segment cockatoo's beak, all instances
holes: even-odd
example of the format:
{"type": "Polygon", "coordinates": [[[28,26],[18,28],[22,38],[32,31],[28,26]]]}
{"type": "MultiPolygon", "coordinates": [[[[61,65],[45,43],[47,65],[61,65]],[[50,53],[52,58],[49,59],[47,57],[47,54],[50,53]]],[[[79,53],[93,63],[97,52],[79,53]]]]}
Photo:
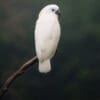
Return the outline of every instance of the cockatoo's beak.
{"type": "Polygon", "coordinates": [[[60,18],[61,14],[60,10],[57,10],[56,13],[60,18]]]}

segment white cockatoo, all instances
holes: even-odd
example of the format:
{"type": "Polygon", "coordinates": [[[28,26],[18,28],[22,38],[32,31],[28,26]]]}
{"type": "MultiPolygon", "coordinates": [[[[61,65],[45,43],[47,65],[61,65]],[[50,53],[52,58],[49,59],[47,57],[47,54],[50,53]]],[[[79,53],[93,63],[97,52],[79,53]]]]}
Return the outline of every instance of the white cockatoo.
{"type": "Polygon", "coordinates": [[[60,30],[61,32],[59,20],[60,11],[58,6],[54,4],[51,4],[46,6],[40,11],[38,18],[36,22],[35,31],[35,42],[36,54],[39,61],[39,72],[44,73],[46,73],[50,71],[51,69],[50,59],[53,57],[56,51],[60,37],[60,30]]]}

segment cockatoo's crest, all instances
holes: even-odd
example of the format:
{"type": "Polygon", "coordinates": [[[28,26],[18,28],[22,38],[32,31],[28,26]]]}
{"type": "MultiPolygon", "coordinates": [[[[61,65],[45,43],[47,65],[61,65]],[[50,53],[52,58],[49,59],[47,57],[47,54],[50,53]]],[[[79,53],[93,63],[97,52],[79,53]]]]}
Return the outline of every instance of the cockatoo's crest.
{"type": "Polygon", "coordinates": [[[46,6],[40,11],[39,16],[39,17],[43,15],[49,14],[53,14],[60,15],[60,11],[58,6],[54,4],[50,4],[46,6]]]}

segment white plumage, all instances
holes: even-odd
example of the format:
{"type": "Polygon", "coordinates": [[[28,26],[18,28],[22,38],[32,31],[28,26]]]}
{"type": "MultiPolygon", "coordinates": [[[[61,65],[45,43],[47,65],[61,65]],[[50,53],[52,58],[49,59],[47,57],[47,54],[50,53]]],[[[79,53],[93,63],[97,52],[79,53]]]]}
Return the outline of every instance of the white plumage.
{"type": "Polygon", "coordinates": [[[36,54],[38,58],[39,62],[39,72],[44,73],[46,73],[50,71],[51,69],[50,59],[53,57],[56,51],[60,37],[60,31],[59,16],[60,12],[59,14],[59,8],[58,6],[54,4],[49,4],[51,5],[48,5],[41,10],[39,14],[38,18],[36,22],[35,33],[35,40],[36,54]]]}

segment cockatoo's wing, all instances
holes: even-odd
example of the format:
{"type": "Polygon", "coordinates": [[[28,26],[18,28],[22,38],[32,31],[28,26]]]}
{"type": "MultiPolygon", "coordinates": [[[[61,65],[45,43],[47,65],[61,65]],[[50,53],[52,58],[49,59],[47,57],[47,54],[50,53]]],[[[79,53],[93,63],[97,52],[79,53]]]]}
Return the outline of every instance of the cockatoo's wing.
{"type": "Polygon", "coordinates": [[[40,61],[41,59],[41,61],[47,59],[47,58],[51,58],[54,54],[56,50],[60,35],[60,30],[59,26],[60,28],[58,20],[55,18],[55,19],[51,17],[52,18],[48,18],[51,16],[44,16],[43,20],[42,18],[37,21],[37,24],[35,34],[36,47],[37,55],[40,61]]]}

